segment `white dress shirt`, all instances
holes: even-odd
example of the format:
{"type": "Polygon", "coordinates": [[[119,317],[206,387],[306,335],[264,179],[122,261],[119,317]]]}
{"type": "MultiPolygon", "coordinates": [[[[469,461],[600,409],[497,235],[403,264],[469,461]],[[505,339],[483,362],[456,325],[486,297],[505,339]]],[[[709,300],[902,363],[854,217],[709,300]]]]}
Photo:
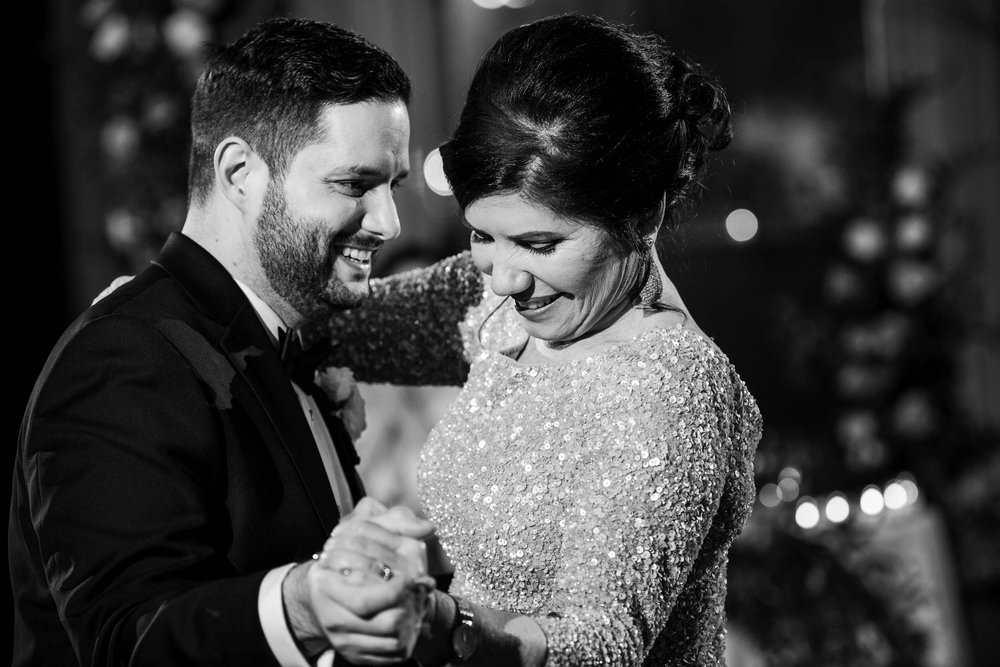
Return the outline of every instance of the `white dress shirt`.
{"type": "MultiPolygon", "coordinates": [[[[271,570],[262,581],[258,598],[258,609],[265,636],[278,662],[284,667],[310,667],[296,645],[286,621],[281,590],[283,579],[296,563],[290,563],[271,570]]],[[[353,501],[346,475],[340,464],[333,440],[314,399],[295,383],[289,381],[299,399],[300,405],[309,424],[315,440],[341,515],[344,516],[353,509],[353,501]]],[[[277,347],[280,329],[288,329],[276,313],[246,285],[237,280],[236,282],[246,295],[258,316],[271,335],[272,340],[277,347]]],[[[332,665],[334,653],[329,649],[318,661],[318,667],[328,667],[332,665]]]]}

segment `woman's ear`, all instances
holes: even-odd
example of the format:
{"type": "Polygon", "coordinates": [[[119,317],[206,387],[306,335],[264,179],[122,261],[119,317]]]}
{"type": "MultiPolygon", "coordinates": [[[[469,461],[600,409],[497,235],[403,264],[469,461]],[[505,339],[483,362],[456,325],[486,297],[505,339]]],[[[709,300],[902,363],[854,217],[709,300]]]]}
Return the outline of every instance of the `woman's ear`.
{"type": "Polygon", "coordinates": [[[666,195],[664,194],[660,201],[659,205],[655,212],[646,222],[640,230],[641,235],[647,239],[652,244],[655,240],[660,228],[664,222],[666,210],[666,195]]]}

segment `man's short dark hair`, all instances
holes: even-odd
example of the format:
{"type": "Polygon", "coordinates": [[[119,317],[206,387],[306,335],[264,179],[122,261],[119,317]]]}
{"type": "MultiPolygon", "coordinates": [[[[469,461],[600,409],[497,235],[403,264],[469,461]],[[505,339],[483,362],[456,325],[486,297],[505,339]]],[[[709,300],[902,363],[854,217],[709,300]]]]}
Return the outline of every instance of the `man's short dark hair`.
{"type": "Polygon", "coordinates": [[[203,204],[214,183],[213,155],[218,144],[228,136],[238,136],[248,142],[267,164],[273,176],[280,177],[285,171],[289,158],[304,146],[320,138],[318,122],[319,114],[326,105],[366,102],[409,102],[410,81],[396,60],[385,51],[354,32],[327,22],[297,18],[274,18],[261,23],[230,44],[210,46],[207,61],[192,98],[191,117],[192,141],[189,170],[189,199],[203,204]]]}

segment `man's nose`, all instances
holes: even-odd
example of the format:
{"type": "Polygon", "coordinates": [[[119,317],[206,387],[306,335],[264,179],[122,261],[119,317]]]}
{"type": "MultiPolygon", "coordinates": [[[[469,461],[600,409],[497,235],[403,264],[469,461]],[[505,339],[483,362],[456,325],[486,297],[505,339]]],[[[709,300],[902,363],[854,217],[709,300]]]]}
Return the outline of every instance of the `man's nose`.
{"type": "Polygon", "coordinates": [[[377,188],[369,193],[370,197],[362,223],[362,228],[385,241],[392,240],[399,236],[401,230],[400,223],[391,188],[386,186],[377,188]]]}

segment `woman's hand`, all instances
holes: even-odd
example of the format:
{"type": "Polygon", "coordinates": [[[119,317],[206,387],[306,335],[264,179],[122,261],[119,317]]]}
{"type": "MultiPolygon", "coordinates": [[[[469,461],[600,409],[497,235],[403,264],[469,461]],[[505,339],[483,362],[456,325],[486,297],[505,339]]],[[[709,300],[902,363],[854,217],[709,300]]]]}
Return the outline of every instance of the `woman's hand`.
{"type": "Polygon", "coordinates": [[[433,533],[433,525],[417,517],[408,507],[397,507],[388,509],[371,499],[362,499],[354,512],[338,524],[308,573],[309,588],[317,621],[335,651],[354,663],[380,665],[409,658],[425,621],[435,580],[427,574],[426,554],[423,539],[433,533]]]}
{"type": "Polygon", "coordinates": [[[113,292],[120,286],[125,284],[133,279],[134,275],[123,275],[115,278],[107,287],[102,290],[92,302],[91,305],[93,305],[113,292]]]}

